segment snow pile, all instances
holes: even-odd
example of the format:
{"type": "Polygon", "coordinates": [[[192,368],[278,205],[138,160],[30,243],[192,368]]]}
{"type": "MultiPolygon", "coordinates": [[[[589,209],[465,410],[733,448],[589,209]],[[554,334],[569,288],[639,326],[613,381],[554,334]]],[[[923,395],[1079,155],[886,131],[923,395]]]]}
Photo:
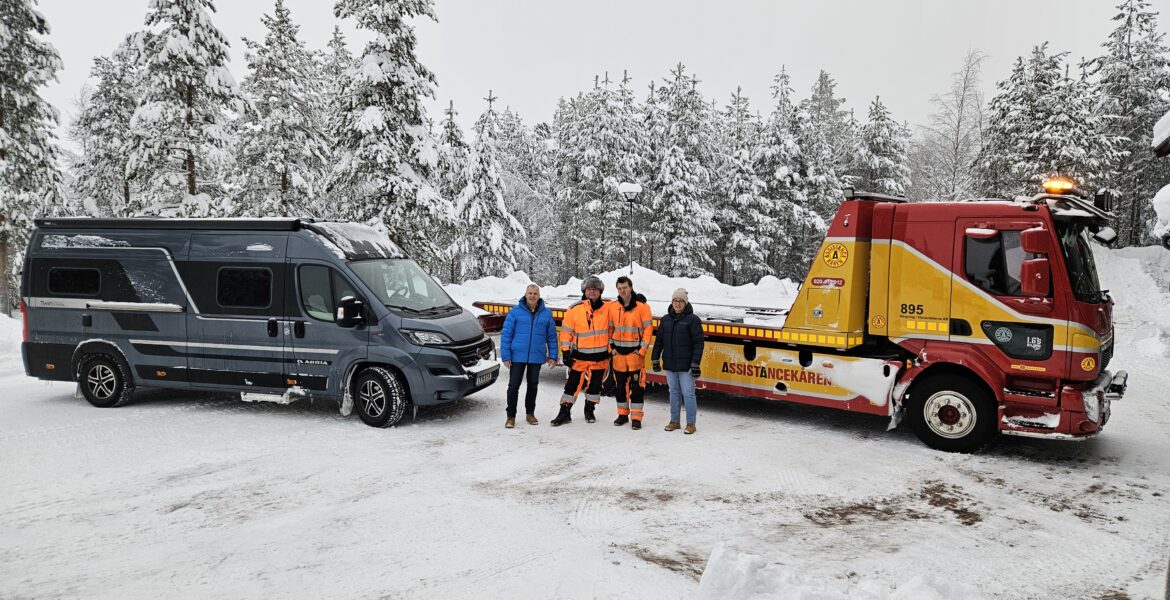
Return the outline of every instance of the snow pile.
{"type": "Polygon", "coordinates": [[[22,323],[19,318],[12,318],[0,313],[0,374],[23,373],[24,371],[21,355],[22,323]]]}
{"type": "MultiPolygon", "coordinates": [[[[1156,358],[1170,356],[1170,298],[1167,291],[1170,286],[1170,252],[1158,246],[1150,246],[1109,250],[1094,248],[1102,288],[1108,290],[1115,303],[1114,316],[1116,329],[1125,331],[1126,338],[1117,342],[1116,349],[1118,358],[1156,358]]],[[[1119,361],[1117,369],[1126,368],[1124,361],[1119,361]]]]}
{"type": "Polygon", "coordinates": [[[761,557],[728,549],[723,543],[715,545],[702,576],[697,596],[701,600],[761,600],[769,598],[779,598],[829,600],[922,600],[939,599],[956,600],[985,598],[975,588],[958,582],[915,576],[893,589],[873,581],[862,580],[855,582],[848,578],[820,580],[802,574],[799,569],[773,564],[761,557]]]}
{"type": "Polygon", "coordinates": [[[121,240],[114,240],[100,236],[90,235],[46,235],[42,241],[41,248],[75,248],[98,247],[129,247],[131,243],[121,240]]]}
{"type": "Polygon", "coordinates": [[[1170,234],[1170,185],[1165,186],[1157,193],[1152,201],[1157,218],[1157,221],[1152,232],[1155,237],[1159,237],[1170,234]]]}
{"type": "Polygon", "coordinates": [[[1170,141],[1170,112],[1167,113],[1161,117],[1154,127],[1151,148],[1156,149],[1170,141]]]}
{"type": "MultiPolygon", "coordinates": [[[[737,286],[723,284],[713,277],[705,276],[695,278],[671,277],[634,263],[632,276],[628,266],[596,275],[605,283],[604,298],[616,298],[616,279],[621,276],[628,276],[633,280],[635,291],[645,295],[655,316],[665,314],[674,290],[681,287],[687,289],[691,304],[713,306],[756,307],[780,310],[788,308],[796,296],[799,285],[788,279],[781,280],[767,275],[758,282],[737,286]]],[[[516,272],[505,278],[490,277],[444,286],[449,295],[464,307],[470,307],[473,301],[518,302],[528,284],[534,282],[523,272],[516,272]]],[[[573,277],[563,285],[541,287],[541,293],[547,304],[556,307],[566,307],[581,297],[581,279],[573,277]]]]}

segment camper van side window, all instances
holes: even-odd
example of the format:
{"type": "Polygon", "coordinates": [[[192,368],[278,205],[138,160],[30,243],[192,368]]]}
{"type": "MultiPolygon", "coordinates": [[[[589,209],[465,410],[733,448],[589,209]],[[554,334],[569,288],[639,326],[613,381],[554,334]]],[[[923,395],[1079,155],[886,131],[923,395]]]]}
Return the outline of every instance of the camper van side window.
{"type": "Polygon", "coordinates": [[[100,290],[100,272],[96,269],[60,268],[50,268],[48,275],[48,289],[51,294],[73,296],[97,296],[100,290]]]}
{"type": "Polygon", "coordinates": [[[315,319],[325,321],[334,321],[334,314],[335,300],[331,284],[330,271],[329,267],[310,265],[304,265],[299,268],[299,284],[301,301],[307,315],[315,319]]]}
{"type": "Polygon", "coordinates": [[[272,271],[267,268],[243,268],[225,267],[218,270],[217,283],[217,301],[221,307],[230,308],[266,308],[271,304],[272,288],[272,271]]]}

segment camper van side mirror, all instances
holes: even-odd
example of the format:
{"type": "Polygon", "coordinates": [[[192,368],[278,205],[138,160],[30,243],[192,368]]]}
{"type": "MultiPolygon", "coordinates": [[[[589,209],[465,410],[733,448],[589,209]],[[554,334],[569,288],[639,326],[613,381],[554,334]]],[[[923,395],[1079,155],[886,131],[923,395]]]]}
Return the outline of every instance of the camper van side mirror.
{"type": "Polygon", "coordinates": [[[1049,259],[1045,258],[1023,260],[1021,272],[1021,292],[1025,297],[1040,298],[1049,297],[1051,273],[1049,259]]]}
{"type": "Polygon", "coordinates": [[[359,325],[364,322],[364,305],[362,301],[352,296],[346,296],[339,301],[335,311],[335,320],[338,326],[346,328],[351,328],[359,325]]]}

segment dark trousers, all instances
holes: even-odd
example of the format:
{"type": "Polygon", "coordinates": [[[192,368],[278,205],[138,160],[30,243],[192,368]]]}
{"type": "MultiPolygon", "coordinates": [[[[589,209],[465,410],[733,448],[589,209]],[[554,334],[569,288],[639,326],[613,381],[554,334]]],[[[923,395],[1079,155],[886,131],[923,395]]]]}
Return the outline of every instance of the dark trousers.
{"type": "Polygon", "coordinates": [[[507,416],[512,418],[516,416],[519,389],[522,379],[527,379],[527,384],[525,398],[525,404],[526,414],[533,414],[535,410],[539,374],[542,363],[523,363],[513,362],[509,371],[510,375],[509,384],[507,390],[507,416]]]}

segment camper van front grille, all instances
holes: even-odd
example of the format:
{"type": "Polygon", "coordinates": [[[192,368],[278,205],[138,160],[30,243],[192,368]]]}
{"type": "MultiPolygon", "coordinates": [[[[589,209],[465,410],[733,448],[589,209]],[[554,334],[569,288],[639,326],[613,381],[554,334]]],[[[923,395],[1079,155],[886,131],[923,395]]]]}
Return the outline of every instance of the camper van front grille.
{"type": "Polygon", "coordinates": [[[495,349],[492,340],[485,336],[480,339],[469,343],[452,346],[447,348],[455,354],[457,358],[463,366],[468,367],[476,364],[479,360],[484,359],[491,360],[495,349]]]}

